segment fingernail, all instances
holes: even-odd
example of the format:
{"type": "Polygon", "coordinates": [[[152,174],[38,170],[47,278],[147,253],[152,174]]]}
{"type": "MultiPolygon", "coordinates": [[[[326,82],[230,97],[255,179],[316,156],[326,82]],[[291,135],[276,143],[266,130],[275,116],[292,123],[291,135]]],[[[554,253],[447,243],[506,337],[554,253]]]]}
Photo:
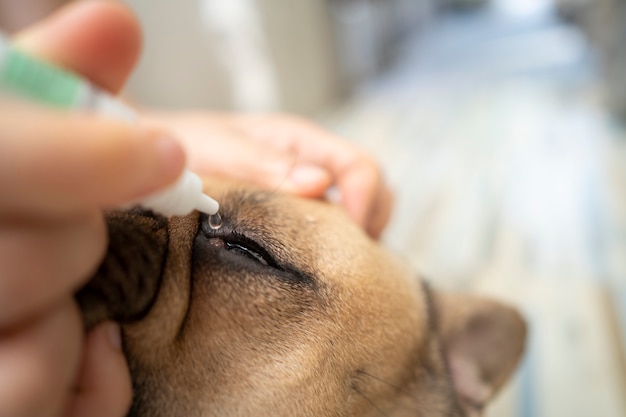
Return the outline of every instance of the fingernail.
{"type": "Polygon", "coordinates": [[[331,202],[337,204],[341,204],[343,200],[342,199],[342,194],[339,188],[335,186],[333,186],[328,188],[325,194],[326,199],[331,202]]]}
{"type": "Polygon", "coordinates": [[[116,323],[108,323],[106,330],[109,341],[112,347],[117,350],[122,350],[121,331],[120,326],[116,323]]]}
{"type": "Polygon", "coordinates": [[[304,165],[294,167],[290,173],[289,177],[291,181],[297,185],[302,186],[310,186],[310,185],[328,181],[329,174],[325,170],[315,166],[304,165]]]}

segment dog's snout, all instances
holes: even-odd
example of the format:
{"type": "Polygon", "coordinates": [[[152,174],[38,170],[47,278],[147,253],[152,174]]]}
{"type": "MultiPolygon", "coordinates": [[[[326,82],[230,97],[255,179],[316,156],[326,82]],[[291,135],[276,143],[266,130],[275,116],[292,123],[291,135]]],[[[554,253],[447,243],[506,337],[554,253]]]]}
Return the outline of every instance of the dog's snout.
{"type": "Polygon", "coordinates": [[[140,318],[147,312],[155,298],[160,284],[163,265],[167,251],[168,240],[167,227],[167,219],[147,213],[139,212],[124,212],[120,213],[112,213],[106,217],[109,239],[109,243],[106,255],[96,273],[88,283],[77,293],[76,298],[83,313],[86,328],[88,329],[102,321],[112,319],[121,323],[131,322],[140,318]]]}

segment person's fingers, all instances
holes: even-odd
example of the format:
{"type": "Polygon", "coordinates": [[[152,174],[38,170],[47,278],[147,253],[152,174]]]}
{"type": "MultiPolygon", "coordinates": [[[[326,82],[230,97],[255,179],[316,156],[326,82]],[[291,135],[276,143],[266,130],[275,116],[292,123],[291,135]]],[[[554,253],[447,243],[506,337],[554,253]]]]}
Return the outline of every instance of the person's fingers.
{"type": "Polygon", "coordinates": [[[42,416],[59,416],[66,406],[79,368],[82,339],[82,325],[76,305],[68,296],[64,301],[42,314],[38,320],[25,323],[9,329],[0,329],[0,416],[23,417],[42,416]]]}
{"type": "Polygon", "coordinates": [[[356,222],[363,227],[374,237],[378,237],[388,220],[392,204],[391,194],[384,181],[379,167],[372,157],[348,142],[307,121],[289,116],[273,115],[263,115],[259,116],[244,116],[239,119],[239,126],[249,135],[257,138],[271,146],[290,146],[299,157],[299,163],[312,164],[326,169],[332,176],[334,184],[339,190],[341,203],[356,222]]]}
{"type": "Polygon", "coordinates": [[[135,200],[170,184],[177,179],[185,165],[184,151],[177,141],[159,132],[101,118],[28,108],[17,109],[13,106],[0,106],[0,194],[12,197],[0,201],[0,213],[18,212],[23,215],[33,210],[47,215],[120,204],[135,200]]]}
{"type": "Polygon", "coordinates": [[[199,173],[247,181],[271,190],[276,189],[305,197],[323,197],[334,184],[340,195],[340,201],[352,218],[373,237],[379,237],[390,216],[392,200],[390,191],[385,184],[378,164],[367,154],[352,144],[304,120],[290,116],[272,115],[256,115],[236,116],[186,113],[181,115],[151,113],[150,122],[156,125],[163,124],[174,131],[187,148],[190,167],[199,173]]]}
{"type": "Polygon", "coordinates": [[[379,196],[374,199],[376,203],[373,207],[370,213],[370,219],[367,224],[366,229],[367,232],[372,238],[379,239],[386,226],[391,216],[394,201],[394,197],[392,191],[386,187],[379,188],[379,196]]]}
{"type": "Polygon", "coordinates": [[[78,377],[77,393],[70,406],[68,417],[122,417],[126,415],[131,404],[132,394],[131,380],[126,361],[121,348],[121,338],[119,326],[111,321],[98,326],[89,333],[87,337],[81,370],[78,377]]]}
{"type": "Polygon", "coordinates": [[[34,55],[58,64],[79,73],[104,89],[115,92],[121,88],[137,60],[141,46],[141,35],[138,21],[127,8],[118,2],[89,0],[73,2],[26,30],[16,35],[15,40],[18,47],[34,55]]]}
{"type": "Polygon", "coordinates": [[[279,189],[308,196],[319,196],[330,186],[331,176],[326,170],[314,164],[300,163],[298,154],[287,147],[281,149],[252,140],[235,126],[230,124],[228,116],[212,117],[203,113],[198,114],[188,113],[184,115],[155,115],[150,118],[150,122],[156,125],[164,123],[180,138],[187,151],[189,167],[197,173],[244,181],[271,190],[279,189]]]}
{"type": "MultiPolygon", "coordinates": [[[[243,181],[257,185],[269,190],[278,190],[290,192],[305,196],[320,196],[331,184],[331,177],[327,171],[314,165],[299,162],[297,156],[289,152],[282,152],[263,145],[234,137],[222,151],[209,159],[191,159],[190,166],[196,171],[202,173],[210,164],[210,174],[243,181]],[[213,159],[218,155],[217,161],[213,159]]],[[[215,151],[216,145],[212,145],[206,152],[215,151]]]]}
{"type": "Polygon", "coordinates": [[[38,314],[64,295],[72,292],[88,277],[92,275],[106,249],[106,230],[100,211],[95,209],[90,212],[69,215],[66,219],[42,220],[12,218],[0,220],[0,263],[4,280],[0,278],[0,329],[9,324],[38,314]]]}
{"type": "Polygon", "coordinates": [[[383,184],[378,170],[371,167],[367,159],[357,161],[352,165],[341,175],[336,179],[340,194],[340,202],[355,221],[363,227],[369,235],[375,238],[379,238],[390,217],[393,199],[390,190],[383,184]],[[365,166],[358,165],[365,164],[365,166]]]}

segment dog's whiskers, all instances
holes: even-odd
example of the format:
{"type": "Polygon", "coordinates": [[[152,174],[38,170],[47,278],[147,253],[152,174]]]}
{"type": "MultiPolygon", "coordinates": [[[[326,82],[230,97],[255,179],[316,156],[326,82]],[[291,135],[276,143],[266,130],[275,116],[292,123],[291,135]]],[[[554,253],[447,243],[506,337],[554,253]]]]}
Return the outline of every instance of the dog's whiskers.
{"type": "Polygon", "coordinates": [[[355,387],[353,387],[354,392],[355,392],[361,396],[374,408],[383,416],[385,417],[389,417],[390,416],[386,413],[376,404],[374,402],[355,387]]]}
{"type": "MultiPolygon", "coordinates": [[[[407,398],[414,402],[410,408],[407,403],[405,406],[409,409],[414,410],[419,413],[420,409],[420,401],[415,395],[415,393],[391,383],[379,377],[369,373],[363,370],[356,371],[361,375],[366,376],[372,379],[390,387],[397,391],[399,393],[406,395],[407,398]]],[[[355,387],[355,391],[364,397],[368,402],[373,403],[370,399],[366,397],[360,392],[355,387]]],[[[378,407],[375,408],[380,411],[378,407]]]]}
{"type": "Polygon", "coordinates": [[[393,384],[381,378],[362,370],[359,370],[358,373],[371,378],[390,387],[394,389],[398,392],[405,394],[410,397],[412,397],[413,393],[407,390],[406,389],[393,384]]]}
{"type": "Polygon", "coordinates": [[[395,385],[378,377],[367,372],[362,370],[360,370],[356,371],[360,374],[367,376],[375,380],[385,384],[397,390],[398,391],[402,392],[404,391],[402,388],[395,385]]]}

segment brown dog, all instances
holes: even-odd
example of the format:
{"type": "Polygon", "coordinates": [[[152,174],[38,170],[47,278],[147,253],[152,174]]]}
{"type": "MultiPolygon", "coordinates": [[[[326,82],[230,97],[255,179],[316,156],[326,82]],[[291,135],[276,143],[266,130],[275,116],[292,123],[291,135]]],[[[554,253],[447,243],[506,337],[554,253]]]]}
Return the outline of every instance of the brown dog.
{"type": "Polygon", "coordinates": [[[440,293],[430,288],[402,263],[354,225],[341,209],[330,204],[241,188],[211,184],[209,188],[222,204],[223,225],[218,231],[210,228],[205,215],[194,214],[169,220],[145,212],[111,213],[108,219],[111,241],[109,253],[97,276],[77,295],[89,326],[107,317],[123,322],[124,347],[130,365],[135,392],[131,416],[160,416],[234,416],[386,416],[453,417],[481,415],[481,409],[512,373],[524,349],[525,323],[514,310],[494,302],[473,297],[440,293]]]}

